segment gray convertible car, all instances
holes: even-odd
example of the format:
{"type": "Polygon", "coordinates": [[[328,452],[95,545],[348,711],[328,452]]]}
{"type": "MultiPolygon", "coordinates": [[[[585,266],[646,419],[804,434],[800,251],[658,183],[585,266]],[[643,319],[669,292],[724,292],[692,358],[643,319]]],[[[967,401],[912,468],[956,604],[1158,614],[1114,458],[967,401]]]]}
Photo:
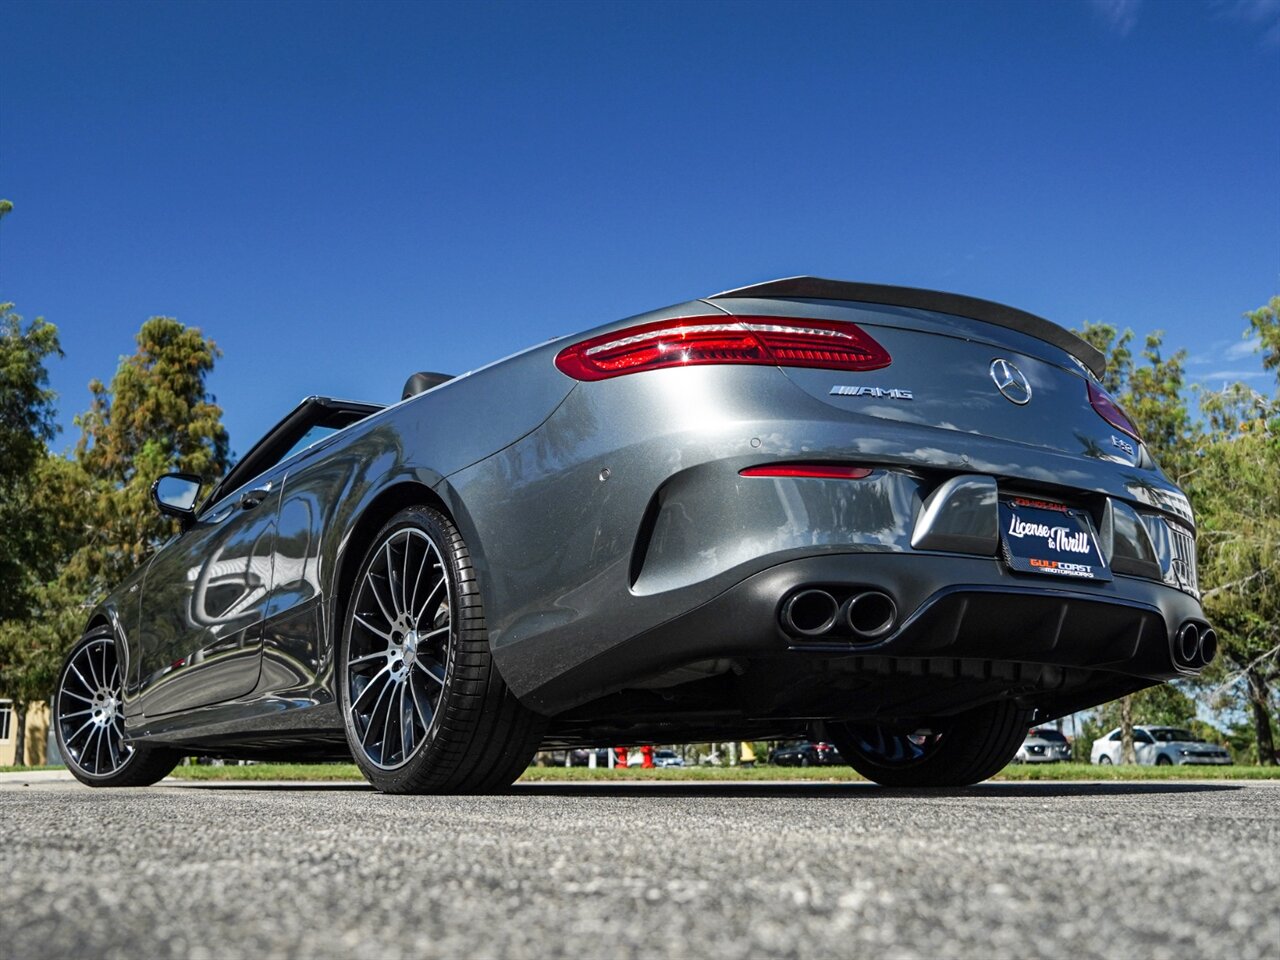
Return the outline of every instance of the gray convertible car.
{"type": "Polygon", "coordinates": [[[461,377],[416,373],[392,406],[310,397],[281,421],[208,493],[186,475],[164,476],[153,490],[158,509],[180,520],[181,530],[94,610],[58,681],[54,726],[70,770],[92,786],[138,785],[162,778],[181,756],[355,760],[373,784],[386,792],[492,791],[511,784],[538,749],[700,741],[823,739],[869,779],[896,786],[960,785],[989,777],[1014,756],[1029,726],[1204,667],[1217,643],[1198,602],[1193,519],[1185,496],[1160,472],[1131,422],[1098,383],[1103,356],[1071,333],[1037,316],[981,299],[929,291],[799,277],[733,290],[546,343],[461,377]]]}

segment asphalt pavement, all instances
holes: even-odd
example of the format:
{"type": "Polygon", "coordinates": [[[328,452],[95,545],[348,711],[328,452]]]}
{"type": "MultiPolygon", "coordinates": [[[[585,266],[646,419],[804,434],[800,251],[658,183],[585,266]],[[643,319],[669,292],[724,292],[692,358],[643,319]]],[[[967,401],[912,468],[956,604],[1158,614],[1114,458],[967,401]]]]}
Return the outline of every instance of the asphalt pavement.
{"type": "Polygon", "coordinates": [[[0,778],[0,954],[11,958],[158,957],[819,957],[1280,958],[1280,784],[1263,782],[991,783],[961,791],[909,795],[859,783],[522,784],[503,796],[386,798],[356,784],[166,783],[141,790],[89,790],[63,779],[0,778]]]}

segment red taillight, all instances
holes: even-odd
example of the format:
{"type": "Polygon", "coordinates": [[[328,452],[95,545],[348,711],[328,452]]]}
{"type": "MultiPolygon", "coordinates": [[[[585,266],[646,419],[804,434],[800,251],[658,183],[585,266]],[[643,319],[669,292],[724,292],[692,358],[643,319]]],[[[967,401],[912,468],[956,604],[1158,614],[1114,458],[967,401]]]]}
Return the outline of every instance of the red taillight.
{"type": "Polygon", "coordinates": [[[743,364],[825,368],[843,370],[871,370],[888,366],[892,359],[884,348],[854,324],[836,321],[758,316],[696,316],[638,325],[583,341],[563,349],[554,360],[558,369],[577,380],[596,381],[631,373],[670,367],[715,364],[743,364]]]}
{"type": "Polygon", "coordinates": [[[1096,413],[1113,426],[1137,440],[1141,440],[1136,427],[1128,416],[1102,387],[1091,381],[1087,381],[1088,394],[1090,402],[1096,413]]]}
{"type": "Polygon", "coordinates": [[[746,468],[740,471],[740,475],[746,477],[849,479],[862,479],[871,475],[873,469],[864,467],[836,465],[786,463],[746,468]]]}

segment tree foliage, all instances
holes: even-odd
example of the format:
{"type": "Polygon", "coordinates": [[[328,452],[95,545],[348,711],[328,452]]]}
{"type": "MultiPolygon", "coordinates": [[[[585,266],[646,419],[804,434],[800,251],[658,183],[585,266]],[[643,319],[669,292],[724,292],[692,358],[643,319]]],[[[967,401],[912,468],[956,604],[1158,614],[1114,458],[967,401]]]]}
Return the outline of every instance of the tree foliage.
{"type": "MultiPolygon", "coordinates": [[[[1280,482],[1280,394],[1273,398],[1238,383],[1199,397],[1201,422],[1193,422],[1187,406],[1184,373],[1185,351],[1165,357],[1161,333],[1148,334],[1140,362],[1131,354],[1132,330],[1119,335],[1114,327],[1090,323],[1080,334],[1108,357],[1103,382],[1130,414],[1157,460],[1188,494],[1197,517],[1199,575],[1204,607],[1220,636],[1221,664],[1205,674],[1205,681],[1219,692],[1234,695],[1250,712],[1256,739],[1255,755],[1263,762],[1275,762],[1275,744],[1272,734],[1276,687],[1280,681],[1280,482]]],[[[1264,366],[1280,375],[1280,297],[1273,297],[1268,304],[1244,315],[1249,324],[1244,335],[1257,338],[1264,366]]],[[[1127,698],[1140,723],[1151,690],[1127,698]]],[[[1106,707],[1124,727],[1124,704],[1106,707]]]]}
{"type": "MultiPolygon", "coordinates": [[[[1197,432],[1193,429],[1184,391],[1186,351],[1181,349],[1169,357],[1164,356],[1162,331],[1146,335],[1140,361],[1130,349],[1135,333],[1127,328],[1122,334],[1112,325],[1087,323],[1079,335],[1103,353],[1107,361],[1101,383],[1129,416],[1152,455],[1167,473],[1177,481],[1184,477],[1193,461],[1197,432]]],[[[1135,722],[1145,722],[1141,712],[1154,693],[1143,691],[1117,702],[1115,721],[1122,731],[1121,761],[1128,763],[1136,762],[1132,728],[1135,722]]]]}
{"type": "Polygon", "coordinates": [[[38,466],[45,455],[46,444],[55,434],[55,394],[48,387],[47,360],[61,354],[56,327],[39,317],[26,326],[10,303],[0,304],[0,621],[23,616],[29,607],[30,559],[38,548],[38,531],[33,527],[27,506],[38,466]]]}
{"type": "MultiPolygon", "coordinates": [[[[24,760],[26,707],[29,700],[42,698],[53,682],[61,652],[60,643],[40,628],[65,617],[65,595],[53,601],[51,590],[63,561],[82,536],[81,514],[62,503],[81,488],[73,463],[48,454],[45,447],[55,434],[55,396],[48,386],[47,360],[61,354],[56,327],[40,318],[25,326],[10,304],[0,304],[0,690],[15,702],[18,763],[24,760]],[[58,610],[46,610],[52,600],[58,610]]],[[[12,207],[4,201],[0,216],[12,207]]]]}
{"type": "Polygon", "coordinates": [[[90,383],[91,408],[75,420],[83,431],[75,452],[80,465],[95,488],[96,515],[91,539],[76,557],[75,571],[91,590],[106,590],[151,555],[157,543],[174,533],[174,523],[158,513],[150,499],[150,485],[168,471],[195,474],[208,483],[218,479],[227,469],[228,439],[215,398],[208,393],[206,382],[221,351],[199,331],[166,317],[154,317],[144,323],[136,337],[136,353],[122,359],[109,387],[97,379],[90,383]]]}
{"type": "MultiPolygon", "coordinates": [[[[1252,715],[1258,759],[1264,763],[1276,763],[1276,746],[1272,731],[1276,688],[1280,679],[1280,482],[1280,390],[1270,398],[1240,383],[1200,398],[1210,428],[1187,486],[1197,512],[1199,561],[1205,611],[1218,629],[1227,676],[1217,678],[1219,694],[1235,693],[1252,715]]],[[[1250,325],[1246,333],[1258,336],[1264,367],[1276,371],[1280,389],[1280,296],[1245,316],[1250,325]]]]}
{"type": "Polygon", "coordinates": [[[6,444],[21,455],[3,460],[8,473],[0,477],[0,550],[0,576],[10,576],[17,588],[3,596],[22,596],[22,603],[0,611],[0,692],[15,701],[20,740],[27,702],[49,698],[64,654],[79,636],[90,602],[136,568],[174,530],[149,501],[152,481],[168,471],[190,472],[210,481],[226,472],[228,443],[219,408],[205,385],[219,353],[215,344],[196,330],[164,317],[150,318],[138,332],[136,353],[122,359],[109,387],[91,382],[92,407],[76,421],[83,429],[74,460],[48,453],[45,445],[53,435],[53,395],[48,391],[44,360],[57,352],[56,329],[40,320],[25,329],[11,310],[5,312],[0,403],[5,411],[6,444]]]}

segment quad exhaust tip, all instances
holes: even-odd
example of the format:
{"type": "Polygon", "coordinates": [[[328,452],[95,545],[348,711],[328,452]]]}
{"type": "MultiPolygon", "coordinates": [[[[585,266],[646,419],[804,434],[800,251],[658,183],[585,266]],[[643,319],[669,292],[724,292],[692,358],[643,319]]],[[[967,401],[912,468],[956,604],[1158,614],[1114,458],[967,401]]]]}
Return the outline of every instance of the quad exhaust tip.
{"type": "Polygon", "coordinates": [[[1207,665],[1215,658],[1218,647],[1216,631],[1208,625],[1201,626],[1189,620],[1176,633],[1174,650],[1175,658],[1179,666],[1198,668],[1207,665]]]}
{"type": "Polygon", "coordinates": [[[782,609],[781,616],[783,626],[788,632],[806,637],[814,637],[824,635],[835,626],[840,608],[834,596],[826,591],[818,589],[801,590],[787,600],[782,609]]]}
{"type": "Polygon", "coordinates": [[[1201,631],[1200,637],[1199,656],[1202,663],[1207,665],[1215,658],[1218,646],[1216,631],[1210,627],[1201,631]]]}
{"type": "Polygon", "coordinates": [[[853,595],[844,607],[844,620],[850,631],[855,637],[865,640],[877,639],[889,633],[894,627],[897,616],[896,604],[890,596],[880,591],[867,591],[853,595]]]}
{"type": "Polygon", "coordinates": [[[1196,663],[1198,656],[1200,641],[1199,629],[1195,623],[1188,622],[1181,627],[1177,635],[1177,653],[1180,664],[1190,666],[1196,663]]]}
{"type": "Polygon", "coordinates": [[[783,630],[792,635],[811,639],[830,635],[832,639],[852,639],[856,641],[874,641],[892,632],[897,622],[897,610],[895,601],[886,593],[873,590],[856,592],[842,601],[825,589],[811,588],[797,591],[784,602],[779,617],[783,630]]]}

